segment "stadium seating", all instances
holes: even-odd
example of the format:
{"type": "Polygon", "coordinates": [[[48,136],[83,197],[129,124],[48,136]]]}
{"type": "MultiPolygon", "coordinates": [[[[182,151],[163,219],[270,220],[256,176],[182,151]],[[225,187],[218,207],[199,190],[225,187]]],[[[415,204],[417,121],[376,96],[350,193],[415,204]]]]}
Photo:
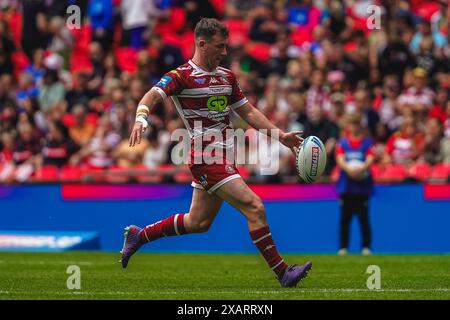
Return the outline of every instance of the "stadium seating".
{"type": "Polygon", "coordinates": [[[116,48],[114,52],[119,67],[122,71],[126,71],[131,73],[134,74],[137,70],[137,52],[135,49],[127,47],[124,47],[120,48],[116,48]]]}
{"type": "Polygon", "coordinates": [[[405,166],[401,164],[390,164],[385,167],[385,168],[380,177],[380,181],[389,182],[401,182],[405,180],[408,176],[408,174],[407,170],[405,166]]]}
{"type": "Polygon", "coordinates": [[[138,182],[143,183],[159,183],[163,182],[164,178],[164,172],[159,169],[161,168],[150,169],[146,166],[142,164],[141,165],[137,165],[132,168],[133,170],[133,175],[138,182]]]}
{"type": "Polygon", "coordinates": [[[221,16],[225,15],[225,9],[227,0],[210,0],[210,2],[214,8],[217,13],[221,16]]]}
{"type": "Polygon", "coordinates": [[[159,34],[176,33],[181,31],[185,25],[186,21],[186,12],[181,8],[175,8],[170,9],[170,17],[166,20],[159,20],[155,27],[155,32],[159,34]]]}
{"type": "Polygon", "coordinates": [[[176,47],[180,48],[184,58],[187,60],[191,58],[192,56],[194,45],[194,33],[192,32],[187,32],[180,35],[173,33],[168,33],[162,34],[163,41],[168,44],[176,47]]]}
{"type": "Polygon", "coordinates": [[[249,28],[249,24],[244,21],[236,19],[230,19],[224,21],[224,24],[228,27],[230,35],[229,36],[229,45],[232,47],[238,45],[247,43],[249,38],[248,36],[249,28]]]}
{"type": "Polygon", "coordinates": [[[75,28],[71,30],[74,37],[75,46],[72,51],[70,58],[70,62],[71,72],[74,73],[78,71],[92,71],[93,68],[89,58],[88,51],[89,45],[91,38],[92,29],[89,24],[85,24],[78,29],[75,28]]]}
{"type": "Polygon", "coordinates": [[[271,46],[267,44],[263,43],[252,43],[247,46],[247,53],[253,58],[263,63],[267,63],[267,62],[270,58],[270,56],[271,46]]]}
{"type": "Polygon", "coordinates": [[[61,167],[60,175],[59,177],[61,182],[76,182],[81,181],[82,177],[83,171],[80,167],[68,165],[61,167]]]}
{"type": "Polygon", "coordinates": [[[187,167],[185,166],[178,166],[177,168],[177,172],[175,173],[173,177],[175,182],[178,183],[189,183],[191,182],[193,178],[191,173],[187,167]]]}
{"type": "MultiPolygon", "coordinates": [[[[75,124],[75,118],[73,114],[69,113],[65,114],[64,114],[62,118],[62,121],[65,126],[69,128],[75,124]]],[[[89,123],[96,125],[98,120],[98,115],[97,115],[94,113],[88,113],[86,116],[86,122],[89,123]]]]}
{"type": "Polygon", "coordinates": [[[415,180],[420,181],[425,181],[429,179],[430,177],[431,172],[432,168],[429,164],[425,163],[414,163],[416,164],[412,164],[408,170],[408,176],[415,180]]]}
{"type": "MultiPolygon", "coordinates": [[[[147,183],[176,180],[181,183],[189,182],[192,178],[186,166],[162,165],[153,170],[142,165],[127,169],[116,167],[101,169],[92,168],[86,169],[67,165],[61,168],[46,166],[33,176],[33,181],[105,181],[119,183],[136,180],[147,183]]],[[[219,15],[221,20],[229,28],[229,46],[243,45],[245,52],[260,63],[243,64],[241,77],[245,78],[247,70],[266,73],[263,67],[270,59],[277,59],[272,53],[272,45],[265,43],[249,41],[249,31],[259,12],[237,12],[242,9],[236,8],[236,14],[225,14],[227,4],[231,10],[233,5],[224,0],[208,0],[219,15]]],[[[377,182],[399,182],[411,180],[423,182],[448,180],[450,173],[450,165],[440,164],[413,163],[407,166],[395,164],[390,165],[376,164],[370,169],[377,182]]],[[[194,39],[193,29],[188,20],[188,16],[183,5],[172,3],[170,7],[170,18],[157,21],[154,30],[148,29],[145,34],[150,34],[154,31],[160,35],[164,43],[180,48],[185,59],[192,58],[194,39]]],[[[10,90],[17,91],[18,76],[31,62],[21,48],[22,25],[23,19],[21,1],[9,2],[0,12],[0,20],[5,22],[9,28],[7,36],[14,41],[15,49],[11,56],[14,68],[10,90]]],[[[62,78],[67,91],[71,89],[70,85],[76,81],[77,72],[91,72],[93,68],[89,55],[89,47],[92,42],[92,29],[89,19],[83,19],[82,27],[70,29],[74,39],[74,46],[70,51],[68,59],[72,80],[66,71],[62,78]]],[[[113,43],[108,48],[108,54],[113,54],[121,71],[131,72],[133,77],[138,77],[137,50],[123,46],[128,39],[120,18],[114,20],[114,28],[113,43]]],[[[418,18],[427,21],[441,8],[438,1],[411,0],[409,1],[411,14],[418,18]]],[[[307,51],[311,49],[307,44],[313,41],[313,33],[309,26],[303,24],[290,33],[291,45],[298,45],[298,50],[307,51]]],[[[366,16],[354,4],[342,8],[351,23],[347,26],[354,30],[362,30],[367,34],[368,30],[366,16]]],[[[103,86],[99,91],[99,95],[87,104],[99,114],[89,113],[86,121],[96,125],[99,117],[109,108],[96,108],[96,102],[109,107],[111,98],[103,86]]],[[[264,97],[265,89],[254,84],[265,80],[259,76],[261,81],[242,81],[244,91],[248,90],[257,94],[259,99],[264,97]]],[[[345,53],[352,53],[361,49],[362,44],[354,39],[349,39],[345,41],[335,40],[343,46],[345,53]]],[[[371,92],[375,98],[371,103],[375,111],[379,113],[384,96],[376,90],[371,92]]],[[[75,121],[72,114],[67,113],[58,118],[68,127],[72,127],[75,121]]],[[[158,48],[150,43],[143,49],[148,51],[153,61],[159,56],[158,48]]],[[[331,175],[323,178],[327,181],[336,182],[339,174],[339,168],[333,168],[331,175]]],[[[239,166],[239,170],[244,179],[253,180],[246,166],[239,166]]],[[[113,0],[115,19],[120,15],[120,0],[113,0]]],[[[330,30],[324,19],[319,24],[325,29],[324,38],[329,38],[330,30]]],[[[46,54],[51,54],[50,42],[38,44],[46,49],[46,54]]],[[[289,8],[291,3],[282,8],[274,8],[276,15],[289,8]]],[[[353,100],[351,89],[345,96],[345,101],[353,100]]],[[[440,31],[444,37],[448,35],[448,28],[444,27],[440,31]]],[[[311,64],[315,68],[312,57],[304,56],[311,64]]],[[[323,85],[328,86],[335,82],[330,79],[323,85]]],[[[282,180],[288,181],[294,177],[283,176],[282,180]]],[[[419,32],[420,23],[411,31],[419,32]]],[[[127,101],[130,92],[122,92],[127,101]]],[[[344,79],[347,85],[354,80],[344,79]]],[[[426,116],[418,122],[426,123],[426,116]]],[[[426,85],[436,90],[431,82],[426,85]]],[[[332,66],[331,61],[326,61],[328,67],[332,66]]],[[[37,89],[43,85],[38,80],[37,89]]],[[[45,130],[40,130],[41,136],[45,135],[45,130]]],[[[393,4],[388,6],[396,9],[397,5],[393,4]]],[[[306,80],[303,89],[308,89],[306,80]]],[[[41,102],[37,101],[36,109],[41,102]]],[[[437,105],[432,108],[443,108],[437,105]]],[[[49,4],[53,1],[43,1],[49,4]]],[[[120,87],[127,88],[126,84],[120,87]]]]}
{"type": "Polygon", "coordinates": [[[88,168],[82,170],[82,178],[81,178],[83,182],[105,182],[108,174],[108,172],[106,169],[102,168],[88,167],[88,168]]]}
{"type": "Polygon", "coordinates": [[[370,169],[373,177],[375,181],[380,181],[382,176],[383,176],[384,167],[381,165],[376,163],[372,165],[370,169]]]}
{"type": "Polygon", "coordinates": [[[443,181],[447,180],[450,174],[450,164],[446,164],[438,163],[432,169],[430,175],[430,180],[441,180],[443,181]]]}
{"type": "Polygon", "coordinates": [[[35,180],[41,182],[55,182],[59,181],[59,168],[56,166],[43,166],[42,168],[37,170],[36,172],[33,180],[35,180]]]}

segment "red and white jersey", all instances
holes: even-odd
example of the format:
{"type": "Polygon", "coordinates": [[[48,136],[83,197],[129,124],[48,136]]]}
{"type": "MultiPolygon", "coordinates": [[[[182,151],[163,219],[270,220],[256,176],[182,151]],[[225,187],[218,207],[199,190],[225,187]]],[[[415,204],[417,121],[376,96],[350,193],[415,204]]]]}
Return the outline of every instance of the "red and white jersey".
{"type": "MultiPolygon", "coordinates": [[[[156,85],[150,90],[156,90],[163,98],[170,97],[189,132],[191,138],[197,138],[206,135],[219,133],[225,138],[225,130],[230,128],[230,112],[244,105],[247,101],[239,85],[235,75],[229,70],[218,66],[212,73],[204,70],[190,60],[176,69],[166,73],[156,85]]],[[[225,143],[225,139],[221,140],[225,143]]]]}
{"type": "Polygon", "coordinates": [[[426,108],[430,109],[432,106],[434,98],[434,94],[432,90],[428,87],[423,89],[424,90],[419,90],[415,87],[411,87],[407,89],[399,96],[397,101],[401,105],[405,104],[410,105],[423,104],[426,108]]]}

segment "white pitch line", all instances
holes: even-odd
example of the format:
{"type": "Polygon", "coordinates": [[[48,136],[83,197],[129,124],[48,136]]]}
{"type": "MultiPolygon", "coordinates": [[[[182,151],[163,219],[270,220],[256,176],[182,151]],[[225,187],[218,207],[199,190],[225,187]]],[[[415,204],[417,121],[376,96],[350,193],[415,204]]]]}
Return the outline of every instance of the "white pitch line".
{"type": "MultiPolygon", "coordinates": [[[[440,292],[450,292],[450,288],[438,288],[416,289],[381,289],[377,290],[361,289],[347,289],[344,288],[340,289],[310,289],[269,291],[248,290],[240,291],[208,291],[204,292],[194,291],[140,291],[136,292],[124,291],[110,291],[106,292],[86,291],[81,290],[79,291],[68,291],[66,292],[62,291],[52,292],[46,291],[45,295],[134,295],[157,294],[161,295],[200,294],[208,295],[209,294],[215,295],[226,294],[274,294],[297,293],[339,293],[343,292],[348,293],[356,292],[373,293],[378,293],[382,292],[389,293],[401,293],[440,292]]],[[[43,294],[39,292],[34,293],[27,291],[13,291],[0,291],[0,295],[22,294],[27,295],[40,295],[43,294]]]]}
{"type": "MultiPolygon", "coordinates": [[[[58,261],[38,260],[32,260],[28,261],[24,260],[0,260],[0,263],[22,264],[32,265],[35,264],[43,265],[48,264],[58,264],[70,265],[72,264],[77,265],[81,265],[90,266],[95,264],[91,262],[82,261],[76,262],[78,261],[58,261]]],[[[109,263],[94,263],[98,265],[103,264],[111,264],[109,263]]]]}

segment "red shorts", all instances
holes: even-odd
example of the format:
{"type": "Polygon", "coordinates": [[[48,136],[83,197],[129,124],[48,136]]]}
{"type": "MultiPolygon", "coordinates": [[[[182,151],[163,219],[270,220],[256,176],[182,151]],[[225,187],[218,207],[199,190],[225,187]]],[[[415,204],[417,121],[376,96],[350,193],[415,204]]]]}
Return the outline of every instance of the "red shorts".
{"type": "Polygon", "coordinates": [[[190,164],[189,167],[192,173],[194,179],[191,185],[195,188],[205,190],[210,194],[226,183],[234,179],[241,177],[238,170],[234,164],[212,164],[208,165],[202,164],[190,164]]]}

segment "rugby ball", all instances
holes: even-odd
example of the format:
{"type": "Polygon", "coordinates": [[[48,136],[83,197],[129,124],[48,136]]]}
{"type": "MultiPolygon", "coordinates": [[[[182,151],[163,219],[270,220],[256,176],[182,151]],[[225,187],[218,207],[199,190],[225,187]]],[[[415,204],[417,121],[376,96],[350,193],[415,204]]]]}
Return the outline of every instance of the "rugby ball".
{"type": "Polygon", "coordinates": [[[310,136],[305,139],[299,147],[296,157],[296,166],[298,174],[302,180],[307,183],[311,183],[318,180],[321,176],[325,170],[327,157],[325,147],[322,141],[316,136],[310,136]]]}

